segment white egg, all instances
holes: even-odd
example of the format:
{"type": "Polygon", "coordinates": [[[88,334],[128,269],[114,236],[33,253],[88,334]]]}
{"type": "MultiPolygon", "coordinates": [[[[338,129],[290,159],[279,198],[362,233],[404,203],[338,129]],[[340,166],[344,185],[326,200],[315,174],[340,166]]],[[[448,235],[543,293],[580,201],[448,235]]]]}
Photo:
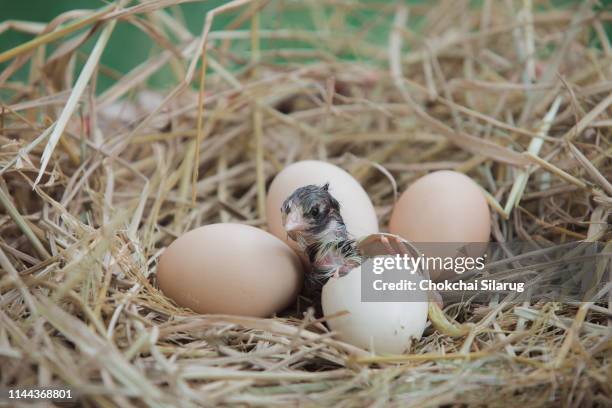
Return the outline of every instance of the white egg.
{"type": "Polygon", "coordinates": [[[407,352],[413,340],[420,340],[426,325],[428,312],[428,302],[363,302],[361,298],[361,268],[356,268],[342,278],[331,278],[323,288],[322,295],[322,304],[324,316],[330,316],[345,311],[349,313],[336,317],[332,317],[328,320],[328,324],[332,330],[337,332],[340,340],[375,352],[379,354],[401,354],[407,352]]]}

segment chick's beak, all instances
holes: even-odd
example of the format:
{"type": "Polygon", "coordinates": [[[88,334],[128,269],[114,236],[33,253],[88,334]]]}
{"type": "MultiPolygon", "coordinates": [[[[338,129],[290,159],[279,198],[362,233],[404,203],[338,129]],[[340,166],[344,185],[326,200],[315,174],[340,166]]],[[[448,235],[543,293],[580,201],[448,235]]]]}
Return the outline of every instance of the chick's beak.
{"type": "Polygon", "coordinates": [[[301,216],[301,215],[294,211],[291,211],[287,216],[283,217],[283,223],[285,231],[291,236],[292,234],[297,232],[304,231],[308,226],[301,216]]]}

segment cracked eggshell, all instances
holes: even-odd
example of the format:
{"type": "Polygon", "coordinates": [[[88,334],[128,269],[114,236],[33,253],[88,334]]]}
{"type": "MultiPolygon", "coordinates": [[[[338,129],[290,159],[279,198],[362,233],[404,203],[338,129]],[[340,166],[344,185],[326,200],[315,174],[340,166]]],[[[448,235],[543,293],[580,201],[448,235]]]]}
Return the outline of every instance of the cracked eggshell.
{"type": "Polygon", "coordinates": [[[162,292],[181,306],[203,314],[225,314],[260,317],[267,317],[284,309],[294,301],[301,288],[303,277],[301,263],[295,253],[284,243],[273,235],[252,226],[229,223],[220,223],[203,226],[188,232],[177,239],[165,250],[161,256],[157,270],[157,279],[162,292]]]}
{"type": "MultiPolygon", "coordinates": [[[[338,337],[343,341],[381,354],[400,354],[408,351],[412,342],[420,339],[425,329],[428,315],[428,301],[420,301],[427,294],[423,291],[415,292],[412,302],[362,302],[361,278],[362,268],[358,267],[342,277],[329,279],[323,288],[321,301],[324,315],[329,316],[345,311],[349,313],[329,318],[327,323],[332,330],[338,333],[338,337]]],[[[391,235],[378,233],[362,238],[359,243],[360,250],[365,257],[370,258],[378,256],[389,256],[388,249],[381,244],[380,235],[391,237],[391,235]]],[[[401,249],[414,256],[419,253],[407,242],[406,247],[401,249]]],[[[425,272],[419,271],[420,276],[425,272]]]]}
{"type": "Polygon", "coordinates": [[[330,279],[322,289],[322,306],[324,315],[329,316],[344,311],[349,313],[344,315],[330,318],[327,323],[332,330],[337,332],[339,339],[359,347],[373,351],[379,354],[401,354],[408,351],[413,340],[419,340],[425,330],[428,312],[428,302],[361,302],[361,268],[356,268],[343,277],[330,279]]]}
{"type": "Polygon", "coordinates": [[[359,237],[378,232],[378,221],[374,207],[369,197],[359,182],[348,173],[339,167],[322,161],[308,160],[294,163],[286,167],[275,177],[270,186],[267,195],[266,212],[268,223],[268,228],[270,232],[287,243],[293,248],[297,248],[295,242],[289,239],[282,225],[281,208],[284,201],[298,188],[307,185],[321,185],[330,182],[329,192],[339,201],[341,208],[341,214],[347,227],[348,232],[355,237],[359,237]]]}

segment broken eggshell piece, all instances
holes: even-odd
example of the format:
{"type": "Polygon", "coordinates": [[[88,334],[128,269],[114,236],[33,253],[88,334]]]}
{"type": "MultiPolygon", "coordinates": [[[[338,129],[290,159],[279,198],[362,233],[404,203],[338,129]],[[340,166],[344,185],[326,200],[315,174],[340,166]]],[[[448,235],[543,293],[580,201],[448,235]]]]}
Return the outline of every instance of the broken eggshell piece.
{"type": "MultiPolygon", "coordinates": [[[[413,340],[420,340],[426,325],[428,313],[428,303],[425,292],[415,292],[415,296],[421,296],[413,301],[395,302],[362,302],[361,278],[362,268],[358,267],[340,278],[331,278],[324,286],[322,292],[322,306],[325,317],[329,317],[328,324],[331,329],[336,332],[341,340],[359,347],[381,354],[400,354],[408,351],[413,340]],[[348,312],[340,315],[344,311],[348,312]]],[[[407,252],[412,256],[418,256],[417,252],[410,244],[391,234],[372,234],[360,240],[359,245],[361,252],[367,259],[379,256],[394,255],[388,246],[382,244],[382,238],[389,238],[392,246],[395,240],[401,241],[404,248],[396,248],[398,253],[407,252]]],[[[421,271],[416,271],[422,276],[427,273],[421,271]]]]}

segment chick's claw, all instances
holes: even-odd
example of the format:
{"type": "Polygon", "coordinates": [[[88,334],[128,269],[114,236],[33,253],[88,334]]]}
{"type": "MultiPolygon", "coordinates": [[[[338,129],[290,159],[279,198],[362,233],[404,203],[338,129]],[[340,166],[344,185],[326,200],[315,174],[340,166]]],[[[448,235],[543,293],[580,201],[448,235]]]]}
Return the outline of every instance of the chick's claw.
{"type": "Polygon", "coordinates": [[[385,248],[388,252],[390,254],[397,254],[397,252],[396,250],[391,244],[388,237],[384,235],[381,235],[380,237],[380,241],[385,248]]]}
{"type": "Polygon", "coordinates": [[[377,234],[376,236],[384,247],[388,252],[388,253],[393,255],[400,254],[410,254],[410,252],[406,246],[405,242],[401,238],[394,235],[386,234],[377,234]]]}

